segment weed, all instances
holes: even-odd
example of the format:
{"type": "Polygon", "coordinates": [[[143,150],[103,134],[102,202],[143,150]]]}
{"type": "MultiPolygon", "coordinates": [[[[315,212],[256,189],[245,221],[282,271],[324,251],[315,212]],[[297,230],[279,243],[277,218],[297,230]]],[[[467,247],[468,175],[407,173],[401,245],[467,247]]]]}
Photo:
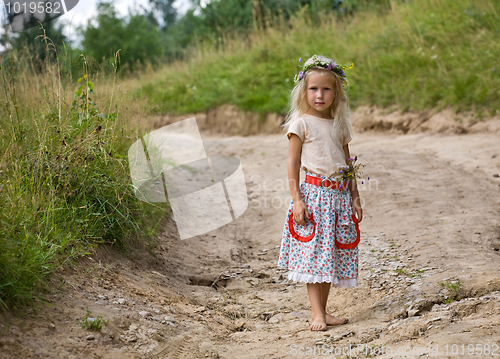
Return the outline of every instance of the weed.
{"type": "Polygon", "coordinates": [[[447,281],[448,282],[443,282],[439,283],[439,285],[446,288],[447,289],[451,292],[459,293],[462,287],[462,283],[461,283],[458,281],[451,282],[447,281]]]}
{"type": "MultiPolygon", "coordinates": [[[[395,272],[398,272],[396,273],[404,275],[410,278],[412,278],[420,275],[418,274],[412,273],[406,270],[398,269],[396,269],[395,272]]],[[[418,270],[417,273],[419,273],[418,270]]]]}
{"type": "Polygon", "coordinates": [[[94,318],[92,315],[91,311],[87,308],[85,319],[82,321],[77,323],[79,324],[85,329],[95,331],[100,331],[104,325],[108,324],[110,320],[103,320],[103,318],[99,315],[94,318]]]}
{"type": "Polygon", "coordinates": [[[454,301],[454,298],[450,297],[449,297],[443,301],[443,303],[448,304],[454,301]]]}
{"type": "Polygon", "coordinates": [[[404,275],[409,275],[409,272],[405,270],[399,269],[394,270],[396,273],[404,275]]]}

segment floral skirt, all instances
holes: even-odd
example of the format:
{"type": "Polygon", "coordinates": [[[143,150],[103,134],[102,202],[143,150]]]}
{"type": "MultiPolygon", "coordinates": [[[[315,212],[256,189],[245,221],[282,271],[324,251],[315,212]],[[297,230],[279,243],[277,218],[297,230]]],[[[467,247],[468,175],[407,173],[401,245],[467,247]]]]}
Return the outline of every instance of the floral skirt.
{"type": "MultiPolygon", "coordinates": [[[[312,218],[306,222],[306,226],[300,225],[293,221],[293,200],[290,204],[284,227],[279,257],[278,266],[289,269],[288,279],[300,282],[313,283],[329,282],[336,286],[348,287],[357,286],[358,268],[358,254],[359,230],[356,217],[353,215],[351,194],[349,190],[331,189],[303,182],[300,187],[302,197],[312,218]]],[[[306,173],[310,175],[325,178],[311,173],[306,173]]]]}

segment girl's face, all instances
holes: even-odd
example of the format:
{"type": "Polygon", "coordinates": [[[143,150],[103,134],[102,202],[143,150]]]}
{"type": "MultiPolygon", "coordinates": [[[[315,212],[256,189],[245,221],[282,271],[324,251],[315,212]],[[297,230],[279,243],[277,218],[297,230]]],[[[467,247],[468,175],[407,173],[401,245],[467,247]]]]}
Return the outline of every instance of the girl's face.
{"type": "Polygon", "coordinates": [[[313,72],[307,75],[307,100],[310,108],[307,112],[307,114],[318,117],[330,119],[330,107],[334,100],[334,83],[329,75],[319,72],[313,72]]]}

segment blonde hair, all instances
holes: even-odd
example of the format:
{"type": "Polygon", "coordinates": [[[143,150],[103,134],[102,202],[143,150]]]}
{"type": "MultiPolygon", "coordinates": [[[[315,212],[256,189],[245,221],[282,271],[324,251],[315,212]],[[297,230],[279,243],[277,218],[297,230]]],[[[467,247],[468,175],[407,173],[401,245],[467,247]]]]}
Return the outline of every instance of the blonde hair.
{"type": "MultiPolygon", "coordinates": [[[[339,134],[343,133],[344,131],[350,135],[352,134],[351,114],[348,99],[343,86],[343,80],[333,71],[320,67],[315,66],[306,71],[302,80],[297,83],[291,91],[289,106],[289,110],[286,117],[286,122],[281,126],[287,129],[294,120],[307,113],[310,108],[307,99],[307,86],[308,78],[311,73],[320,73],[330,77],[334,84],[333,88],[335,93],[333,102],[330,108],[330,116],[333,120],[334,131],[339,134]]],[[[311,58],[306,61],[305,66],[313,59],[311,58]]],[[[326,59],[332,61],[334,60],[326,59]]]]}

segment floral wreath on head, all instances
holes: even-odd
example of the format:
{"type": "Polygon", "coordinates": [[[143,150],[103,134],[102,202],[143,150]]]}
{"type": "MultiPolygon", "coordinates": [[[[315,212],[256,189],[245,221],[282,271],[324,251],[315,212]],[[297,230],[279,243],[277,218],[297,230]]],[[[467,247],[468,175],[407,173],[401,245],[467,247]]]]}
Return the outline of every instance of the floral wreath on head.
{"type": "MultiPolygon", "coordinates": [[[[347,88],[349,84],[344,71],[352,68],[354,64],[348,65],[339,65],[334,61],[323,56],[313,55],[304,65],[302,69],[299,73],[295,75],[294,79],[294,83],[297,84],[305,77],[305,73],[310,69],[314,67],[320,67],[335,72],[339,76],[342,81],[344,86],[347,88]]],[[[299,62],[303,61],[300,57],[299,62]]]]}

